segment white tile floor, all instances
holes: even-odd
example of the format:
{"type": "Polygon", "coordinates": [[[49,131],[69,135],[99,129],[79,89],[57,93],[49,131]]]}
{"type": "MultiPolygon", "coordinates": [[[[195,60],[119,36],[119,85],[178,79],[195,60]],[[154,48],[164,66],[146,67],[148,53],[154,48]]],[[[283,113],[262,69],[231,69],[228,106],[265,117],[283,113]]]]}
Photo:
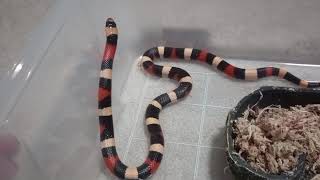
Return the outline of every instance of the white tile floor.
{"type": "MultiPolygon", "coordinates": [[[[160,115],[160,119],[164,134],[166,145],[164,159],[160,169],[152,179],[157,180],[167,179],[222,180],[231,180],[232,176],[227,167],[225,156],[225,120],[230,109],[235,106],[240,99],[249,93],[262,86],[270,85],[281,86],[293,86],[286,81],[273,78],[262,79],[256,82],[247,82],[231,79],[214,69],[209,70],[207,67],[197,64],[191,64],[195,67],[196,73],[190,65],[186,68],[185,63],[170,62],[170,61],[159,61],[158,64],[167,64],[188,69],[190,74],[194,77],[194,85],[190,95],[180,102],[164,108],[160,115]]],[[[135,125],[130,128],[131,134],[129,141],[124,144],[119,143],[120,146],[129,147],[125,156],[125,162],[130,164],[137,165],[141,163],[147,154],[148,140],[148,134],[143,119],[146,107],[154,97],[175,88],[177,84],[172,80],[153,77],[140,71],[139,67],[135,65],[132,69],[128,83],[122,95],[131,97],[129,98],[122,97],[133,104],[138,103],[138,111],[133,113],[136,118],[134,122],[129,123],[135,125]],[[144,87],[139,91],[129,91],[135,87],[144,87]]],[[[313,79],[319,75],[318,67],[300,67],[275,63],[239,60],[228,60],[228,61],[241,67],[258,67],[272,65],[281,66],[299,75],[304,78],[313,79]]],[[[128,120],[122,119],[118,121],[126,121],[128,120]]]]}
{"type": "MultiPolygon", "coordinates": [[[[102,165],[98,142],[98,122],[96,116],[96,97],[100,60],[104,44],[103,24],[106,16],[115,16],[119,21],[120,30],[119,45],[114,66],[113,107],[116,141],[120,157],[126,164],[139,165],[147,155],[148,135],[145,128],[143,116],[146,106],[152,98],[176,87],[176,82],[152,77],[141,72],[136,62],[132,63],[146,49],[152,46],[165,43],[161,38],[168,38],[165,34],[167,25],[176,28],[177,22],[183,22],[182,27],[187,28],[190,23],[191,16],[185,17],[185,13],[180,12],[180,16],[183,20],[172,20],[172,14],[176,14],[176,7],[172,9],[171,14],[166,14],[141,21],[140,17],[151,14],[155,11],[160,15],[168,8],[158,1],[160,9],[149,9],[144,8],[145,1],[116,3],[114,8],[105,9],[110,3],[101,0],[76,2],[69,0],[67,5],[61,4],[56,9],[56,13],[47,23],[43,34],[35,34],[42,38],[31,46],[38,53],[29,52],[28,56],[24,57],[26,61],[21,71],[13,81],[18,83],[18,88],[6,89],[17,93],[5,116],[9,122],[10,126],[21,140],[26,151],[25,155],[20,162],[20,179],[43,180],[41,179],[60,180],[115,179],[102,165]],[[43,39],[47,43],[39,43],[43,39]],[[128,8],[135,5],[136,9],[128,8]],[[137,26],[131,26],[134,21],[137,26]]],[[[225,161],[224,148],[224,123],[228,112],[242,97],[261,86],[268,85],[293,86],[287,82],[273,78],[266,79],[256,82],[243,82],[230,79],[207,66],[196,63],[189,64],[184,62],[175,63],[166,61],[159,64],[169,64],[184,68],[193,76],[194,86],[190,96],[178,103],[165,108],[160,115],[166,143],[164,159],[159,171],[150,179],[155,180],[187,179],[198,180],[232,180],[225,161]]],[[[319,67],[287,65],[261,61],[227,60],[241,67],[282,66],[308,80],[317,80],[320,74],[319,67]]],[[[202,28],[211,30],[214,38],[199,44],[198,36],[194,36],[196,40],[182,43],[187,44],[213,47],[217,44],[224,47],[232,44],[231,37],[225,45],[225,41],[231,33],[223,34],[222,28],[216,36],[216,28],[220,28],[207,23],[195,22],[202,28]]],[[[204,21],[209,21],[213,15],[204,13],[204,21]]],[[[234,30],[238,28],[230,25],[225,26],[234,30]]],[[[225,16],[217,18],[224,21],[225,16]]],[[[8,101],[1,99],[2,103],[8,101]]],[[[181,2],[174,5],[180,6],[181,2]]],[[[167,5],[172,2],[168,0],[167,5]]]]}

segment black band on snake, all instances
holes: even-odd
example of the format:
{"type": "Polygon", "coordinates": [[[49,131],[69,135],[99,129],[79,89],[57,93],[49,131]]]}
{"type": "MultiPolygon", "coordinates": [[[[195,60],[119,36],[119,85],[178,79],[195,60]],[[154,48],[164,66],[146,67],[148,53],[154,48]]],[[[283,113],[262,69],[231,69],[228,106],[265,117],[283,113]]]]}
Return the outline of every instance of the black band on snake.
{"type": "Polygon", "coordinates": [[[159,115],[160,111],[168,104],[174,102],[188,95],[192,88],[192,79],[188,72],[182,69],[175,67],[155,65],[152,60],[163,58],[177,59],[183,59],[189,61],[194,60],[206,63],[215,67],[229,76],[237,79],[248,80],[256,80],[264,77],[273,76],[277,76],[305,88],[313,88],[320,87],[320,82],[309,82],[301,79],[281,68],[271,67],[266,67],[255,69],[244,69],[236,67],[228,63],[221,58],[211,53],[204,51],[192,48],[155,47],[148,50],[143,54],[142,63],[144,70],[153,75],[160,77],[165,77],[179,81],[179,86],[171,92],[165,93],[157,97],[148,105],[145,116],[146,125],[150,134],[150,144],[149,153],[143,164],[137,167],[129,167],[121,162],[117,154],[114,136],[111,101],[112,67],[117,44],[118,32],[115,22],[109,17],[106,22],[106,43],[105,50],[101,66],[98,98],[101,150],[107,168],[116,176],[122,179],[145,179],[151,176],[158,168],[162,160],[164,148],[164,142],[163,133],[160,126],[159,115]]]}

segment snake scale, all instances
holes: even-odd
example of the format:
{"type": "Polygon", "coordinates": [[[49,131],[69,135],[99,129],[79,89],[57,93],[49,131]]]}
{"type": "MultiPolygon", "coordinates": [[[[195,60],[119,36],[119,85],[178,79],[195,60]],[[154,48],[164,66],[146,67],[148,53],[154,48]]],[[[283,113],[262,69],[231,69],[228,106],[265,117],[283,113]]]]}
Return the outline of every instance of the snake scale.
{"type": "Polygon", "coordinates": [[[163,157],[164,147],[164,140],[162,131],[159,120],[159,112],[169,103],[175,102],[189,94],[192,88],[192,79],[189,73],[182,69],[175,67],[157,65],[153,63],[153,60],[163,58],[191,60],[195,60],[206,63],[214,67],[231,77],[244,80],[256,80],[264,77],[277,76],[305,88],[313,88],[320,87],[320,82],[309,82],[299,78],[282,68],[270,67],[266,67],[254,69],[244,69],[236,67],[226,62],[220,57],[208,52],[197,49],[191,48],[155,47],[148,50],[142,55],[142,65],[145,71],[153,75],[160,77],[165,77],[179,81],[179,86],[171,92],[162,94],[151,101],[146,110],[145,117],[147,128],[150,134],[150,143],[149,152],[147,157],[143,164],[137,167],[129,167],[122,163],[117,154],[114,134],[112,113],[111,100],[112,71],[113,63],[117,45],[118,31],[116,24],[113,19],[109,18],[106,21],[105,31],[106,33],[106,42],[105,49],[101,65],[99,84],[98,100],[101,150],[106,167],[117,177],[123,179],[146,179],[156,172],[160,164],[163,157]]]}

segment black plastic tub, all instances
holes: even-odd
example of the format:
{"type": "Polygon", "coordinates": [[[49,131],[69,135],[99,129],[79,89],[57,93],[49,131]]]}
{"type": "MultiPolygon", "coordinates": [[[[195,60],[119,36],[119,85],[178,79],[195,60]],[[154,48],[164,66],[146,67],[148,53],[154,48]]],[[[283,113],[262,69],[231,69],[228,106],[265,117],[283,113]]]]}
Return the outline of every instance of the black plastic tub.
{"type": "Polygon", "coordinates": [[[281,180],[300,180],[304,179],[304,159],[301,155],[300,162],[295,171],[289,174],[275,175],[271,175],[255,169],[250,166],[236,151],[234,145],[234,141],[235,135],[233,132],[233,128],[234,120],[238,119],[239,117],[243,116],[243,112],[247,110],[247,108],[255,105],[260,108],[263,108],[270,105],[280,105],[285,108],[296,105],[320,104],[320,89],[307,89],[299,88],[277,87],[272,87],[268,86],[266,87],[262,87],[245,97],[238,103],[236,107],[229,112],[226,124],[227,159],[231,170],[233,174],[237,180],[281,180]]]}

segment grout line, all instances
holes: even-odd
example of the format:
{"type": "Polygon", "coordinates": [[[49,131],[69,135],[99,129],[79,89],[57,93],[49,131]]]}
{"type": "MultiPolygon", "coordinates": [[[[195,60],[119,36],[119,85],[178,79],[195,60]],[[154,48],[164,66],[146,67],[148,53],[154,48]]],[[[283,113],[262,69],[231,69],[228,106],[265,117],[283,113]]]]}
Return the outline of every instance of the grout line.
{"type": "Polygon", "coordinates": [[[208,92],[209,84],[209,79],[207,75],[205,78],[205,84],[204,93],[203,97],[204,95],[203,105],[204,107],[202,108],[204,108],[202,112],[200,125],[199,138],[199,144],[200,146],[201,139],[201,135],[203,128],[204,120],[205,112],[206,108],[205,108],[207,105],[208,92]]]}
{"type": "MultiPolygon", "coordinates": [[[[175,144],[179,145],[194,146],[198,146],[195,144],[186,143],[180,142],[170,141],[166,141],[166,143],[175,144]]],[[[141,141],[145,141],[147,140],[142,138],[136,137],[133,138],[133,139],[141,141]]]]}
{"type": "Polygon", "coordinates": [[[193,74],[197,74],[204,75],[213,74],[217,73],[215,71],[209,72],[202,72],[192,71],[188,71],[188,73],[192,75],[193,74]]]}
{"type": "Polygon", "coordinates": [[[149,83],[148,79],[147,79],[143,87],[142,94],[141,92],[139,103],[138,110],[136,111],[137,113],[135,119],[134,124],[129,137],[128,143],[126,149],[126,151],[124,155],[124,161],[126,161],[128,153],[129,153],[129,149],[131,145],[132,140],[134,135],[139,117],[141,109],[142,109],[142,105],[144,101],[143,94],[145,94],[147,88],[149,83]]]}
{"type": "Polygon", "coordinates": [[[207,74],[205,77],[205,84],[204,97],[201,117],[199,133],[198,142],[197,146],[199,147],[197,149],[196,160],[194,172],[194,176],[193,179],[195,180],[197,178],[198,174],[198,169],[200,157],[200,153],[201,137],[203,129],[204,122],[205,120],[205,115],[206,109],[205,104],[206,106],[207,102],[208,89],[209,79],[207,74]]]}
{"type": "Polygon", "coordinates": [[[205,105],[203,104],[189,103],[181,102],[180,104],[188,105],[197,106],[205,107],[205,105]]]}
{"type": "MultiPolygon", "coordinates": [[[[216,105],[200,104],[195,103],[191,103],[180,101],[179,104],[186,105],[198,106],[207,107],[219,108],[224,109],[232,109],[232,107],[222,106],[216,105]]],[[[153,98],[148,97],[144,97],[144,100],[147,101],[151,100],[153,98]]],[[[129,102],[133,102],[135,101],[131,101],[129,102]]]]}
{"type": "Polygon", "coordinates": [[[201,145],[198,147],[203,148],[216,149],[220,150],[224,150],[227,148],[223,147],[214,147],[201,145]]]}
{"type": "MultiPolygon", "coordinates": [[[[204,104],[188,103],[181,102],[180,104],[189,105],[195,106],[210,107],[216,108],[227,109],[231,109],[231,107],[222,106],[214,105],[207,105],[206,103],[204,104]]],[[[207,99],[204,100],[206,101],[207,99]]],[[[206,98],[208,97],[204,97],[206,98]]]]}
{"type": "Polygon", "coordinates": [[[205,106],[208,107],[218,108],[227,109],[232,109],[232,107],[221,106],[211,105],[206,104],[205,106]]]}
{"type": "MultiPolygon", "coordinates": [[[[217,147],[211,146],[201,145],[186,143],[180,142],[170,141],[166,141],[166,143],[171,144],[181,145],[190,146],[204,148],[214,149],[225,150],[225,148],[223,147],[217,147]]],[[[145,141],[147,140],[139,137],[134,137],[131,139],[141,141],[145,141]]]]}

